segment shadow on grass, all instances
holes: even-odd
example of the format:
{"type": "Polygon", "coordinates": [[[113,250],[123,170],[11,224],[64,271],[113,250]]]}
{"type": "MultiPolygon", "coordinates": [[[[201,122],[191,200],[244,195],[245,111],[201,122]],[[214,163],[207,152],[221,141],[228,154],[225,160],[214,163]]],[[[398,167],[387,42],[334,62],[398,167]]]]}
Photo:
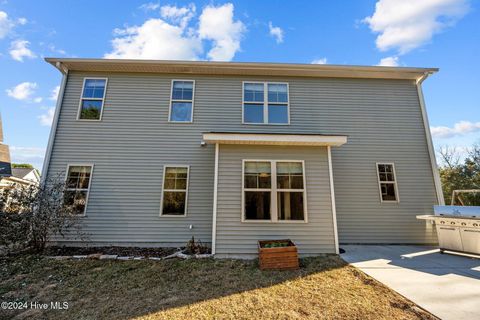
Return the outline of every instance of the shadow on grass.
{"type": "MultiPolygon", "coordinates": [[[[384,287],[373,289],[372,285],[337,256],[331,256],[302,259],[301,269],[293,271],[260,271],[256,261],[224,260],[178,260],[156,261],[52,260],[31,255],[0,260],[0,301],[34,301],[45,302],[56,301],[69,303],[69,310],[27,310],[23,312],[3,312],[0,319],[15,316],[19,318],[34,317],[60,319],[80,318],[89,319],[173,318],[178,319],[187,317],[214,318],[217,313],[228,314],[227,318],[250,318],[260,316],[264,318],[292,318],[312,315],[333,318],[349,308],[354,308],[368,315],[369,310],[375,310],[375,300],[380,303],[382,298],[390,311],[381,315],[392,316],[396,312],[405,312],[409,305],[396,296],[384,287]],[[373,299],[366,308],[362,307],[363,299],[373,299]],[[356,302],[355,297],[365,297],[356,302]]],[[[411,318],[417,318],[414,313],[410,312],[411,318]]]]}

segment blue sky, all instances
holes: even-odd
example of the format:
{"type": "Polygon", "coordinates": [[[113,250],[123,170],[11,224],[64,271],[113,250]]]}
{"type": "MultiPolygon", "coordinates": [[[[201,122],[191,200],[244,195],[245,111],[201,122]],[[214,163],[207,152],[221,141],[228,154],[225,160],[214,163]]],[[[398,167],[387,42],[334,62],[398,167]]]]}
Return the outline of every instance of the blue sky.
{"type": "Polygon", "coordinates": [[[55,99],[53,94],[61,79],[59,72],[42,60],[46,56],[60,57],[182,59],[312,63],[367,65],[390,65],[426,67],[439,67],[441,71],[424,82],[424,93],[436,147],[447,145],[465,148],[480,140],[480,23],[479,2],[463,0],[432,0],[294,1],[174,1],[149,2],[145,1],[0,1],[0,110],[3,120],[5,143],[10,144],[13,162],[30,162],[40,169],[47,143],[55,99]]]}

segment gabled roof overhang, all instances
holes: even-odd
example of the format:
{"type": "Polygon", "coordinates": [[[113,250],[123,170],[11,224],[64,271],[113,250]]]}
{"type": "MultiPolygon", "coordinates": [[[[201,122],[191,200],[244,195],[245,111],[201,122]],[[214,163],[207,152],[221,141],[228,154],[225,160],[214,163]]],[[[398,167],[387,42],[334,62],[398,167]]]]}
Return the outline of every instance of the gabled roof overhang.
{"type": "Polygon", "coordinates": [[[219,144],[242,145],[269,145],[292,146],[341,146],[347,142],[347,136],[343,135],[306,134],[278,134],[256,133],[217,132],[203,133],[203,141],[208,144],[219,144]]]}

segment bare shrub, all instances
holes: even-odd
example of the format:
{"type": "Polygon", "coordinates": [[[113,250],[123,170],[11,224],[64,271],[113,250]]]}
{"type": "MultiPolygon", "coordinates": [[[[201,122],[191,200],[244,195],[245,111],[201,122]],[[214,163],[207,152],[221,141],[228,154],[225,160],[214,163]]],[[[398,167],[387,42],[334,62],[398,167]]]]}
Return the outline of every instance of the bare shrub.
{"type": "Polygon", "coordinates": [[[25,186],[18,184],[14,185],[10,188],[0,191],[0,248],[7,252],[13,252],[30,249],[36,252],[42,252],[50,239],[67,236],[73,238],[85,239],[85,235],[81,231],[80,217],[76,212],[76,208],[72,205],[65,204],[65,184],[58,176],[39,186],[25,186]]]}
{"type": "Polygon", "coordinates": [[[196,241],[193,236],[192,237],[187,243],[185,253],[190,254],[206,254],[210,253],[210,248],[204,244],[199,240],[196,241]]]}

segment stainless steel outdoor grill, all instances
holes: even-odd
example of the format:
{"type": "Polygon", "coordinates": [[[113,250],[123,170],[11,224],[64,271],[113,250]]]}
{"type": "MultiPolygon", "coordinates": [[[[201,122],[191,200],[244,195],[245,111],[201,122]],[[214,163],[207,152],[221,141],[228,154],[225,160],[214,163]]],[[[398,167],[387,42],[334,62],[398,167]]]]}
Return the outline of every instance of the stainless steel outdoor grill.
{"type": "Polygon", "coordinates": [[[435,222],[439,244],[441,252],[445,250],[461,252],[480,255],[480,206],[434,206],[434,215],[425,215],[417,216],[417,219],[428,220],[432,220],[435,222]]]}

